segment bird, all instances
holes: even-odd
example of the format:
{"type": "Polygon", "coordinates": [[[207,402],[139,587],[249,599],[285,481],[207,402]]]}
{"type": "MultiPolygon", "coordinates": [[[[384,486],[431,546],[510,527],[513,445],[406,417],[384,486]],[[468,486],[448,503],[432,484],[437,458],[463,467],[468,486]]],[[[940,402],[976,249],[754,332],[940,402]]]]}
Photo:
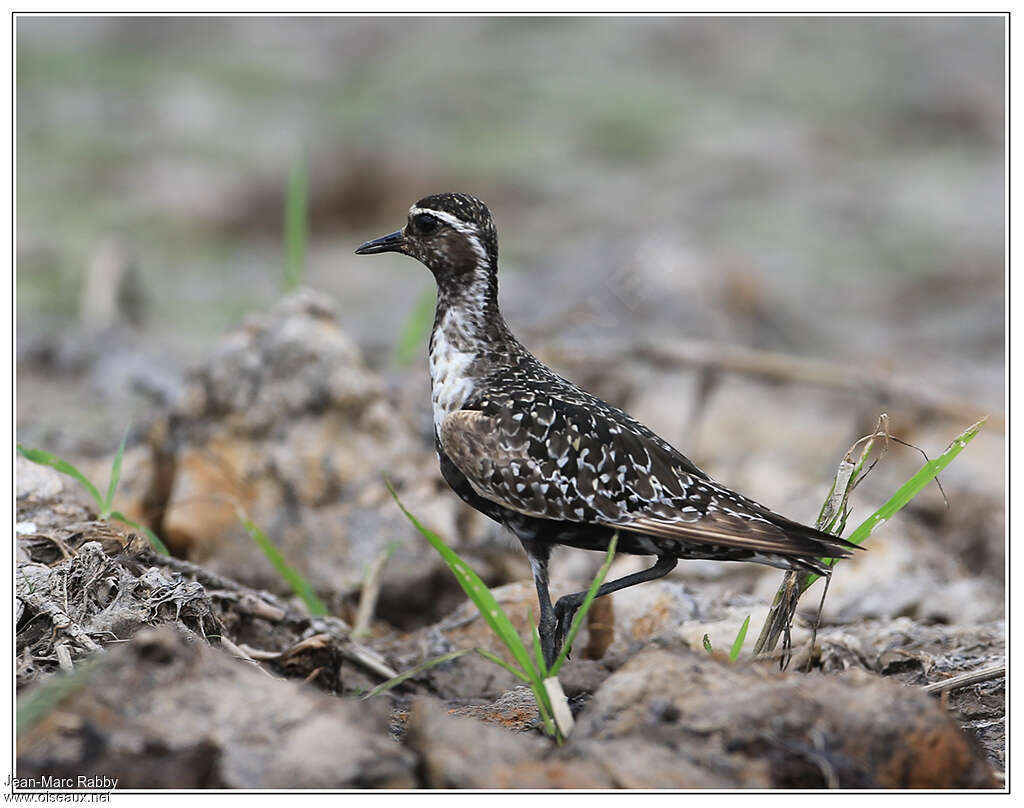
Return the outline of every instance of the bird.
{"type": "Polygon", "coordinates": [[[518,538],[529,560],[539,604],[538,634],[545,663],[549,669],[560,652],[572,620],[586,596],[586,591],[561,596],[552,606],[548,570],[552,549],[558,545],[605,552],[616,533],[618,552],[657,558],[652,567],[600,585],[598,597],[668,575],[680,560],[701,559],[754,562],[783,569],[829,575],[832,569],[823,559],[848,557],[858,547],[840,538],[789,519],[720,484],[647,426],[549,369],[514,336],[498,308],[498,232],[487,205],[465,193],[438,193],[421,198],[411,206],[402,229],[360,245],[354,253],[364,255],[394,252],[417,259],[431,271],[437,286],[436,309],[428,349],[434,440],[442,475],[452,490],[469,505],[510,530],[518,538]]]}

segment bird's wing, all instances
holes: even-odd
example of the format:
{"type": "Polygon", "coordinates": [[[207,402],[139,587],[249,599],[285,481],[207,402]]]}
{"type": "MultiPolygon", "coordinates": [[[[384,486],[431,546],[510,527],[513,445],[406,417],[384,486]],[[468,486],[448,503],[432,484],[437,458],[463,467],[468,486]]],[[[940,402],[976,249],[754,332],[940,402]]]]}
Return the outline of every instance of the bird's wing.
{"type": "Polygon", "coordinates": [[[673,541],[742,548],[761,553],[813,557],[849,555],[850,544],[806,526],[792,522],[712,481],[676,450],[632,419],[611,418],[599,410],[551,399],[528,406],[490,406],[490,411],[462,410],[448,415],[440,427],[440,446],[480,496],[515,511],[538,518],[604,525],[673,541]]]}

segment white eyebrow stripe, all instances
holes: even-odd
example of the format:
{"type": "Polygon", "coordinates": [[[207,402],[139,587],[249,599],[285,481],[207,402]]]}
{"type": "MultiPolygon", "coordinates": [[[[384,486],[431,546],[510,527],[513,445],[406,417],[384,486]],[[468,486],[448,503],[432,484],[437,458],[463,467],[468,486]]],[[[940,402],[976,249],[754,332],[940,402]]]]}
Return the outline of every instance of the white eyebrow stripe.
{"type": "Polygon", "coordinates": [[[409,209],[409,215],[413,216],[424,213],[432,216],[448,224],[460,232],[468,234],[470,225],[447,212],[414,206],[409,209]]]}

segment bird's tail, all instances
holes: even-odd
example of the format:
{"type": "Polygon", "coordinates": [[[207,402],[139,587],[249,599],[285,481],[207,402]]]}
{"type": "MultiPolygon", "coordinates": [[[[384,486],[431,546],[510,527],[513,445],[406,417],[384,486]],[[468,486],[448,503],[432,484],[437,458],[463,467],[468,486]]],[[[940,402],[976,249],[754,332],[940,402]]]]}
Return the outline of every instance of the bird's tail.
{"type": "Polygon", "coordinates": [[[824,560],[846,558],[864,548],[845,539],[782,517],[773,513],[770,520],[792,540],[793,549],[791,553],[781,553],[792,563],[792,568],[821,575],[831,575],[832,567],[824,560]]]}

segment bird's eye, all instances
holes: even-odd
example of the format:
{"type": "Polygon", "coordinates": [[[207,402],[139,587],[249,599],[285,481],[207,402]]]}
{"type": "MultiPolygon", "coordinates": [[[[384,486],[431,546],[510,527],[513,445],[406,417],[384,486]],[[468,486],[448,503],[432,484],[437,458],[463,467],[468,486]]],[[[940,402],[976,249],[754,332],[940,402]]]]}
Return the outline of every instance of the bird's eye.
{"type": "Polygon", "coordinates": [[[419,233],[423,235],[428,235],[436,231],[441,226],[441,221],[433,215],[425,213],[421,213],[413,217],[413,221],[414,229],[419,233]]]}

